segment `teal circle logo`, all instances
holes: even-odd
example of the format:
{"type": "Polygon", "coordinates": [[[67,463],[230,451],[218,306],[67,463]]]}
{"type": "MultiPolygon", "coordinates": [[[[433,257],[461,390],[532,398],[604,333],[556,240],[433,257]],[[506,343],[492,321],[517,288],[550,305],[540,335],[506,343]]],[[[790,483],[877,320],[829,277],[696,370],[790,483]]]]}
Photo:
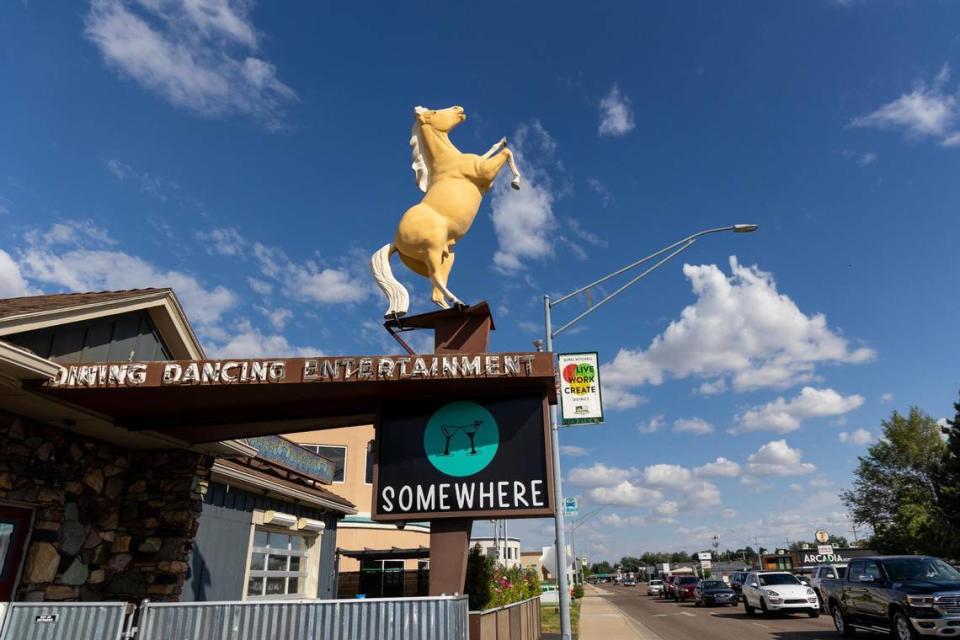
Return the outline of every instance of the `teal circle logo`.
{"type": "Polygon", "coordinates": [[[499,428],[491,413],[479,404],[468,401],[459,401],[447,404],[436,411],[427,423],[423,439],[424,449],[431,464],[444,474],[459,477],[470,476],[484,469],[492,460],[498,450],[499,442],[499,428]]]}

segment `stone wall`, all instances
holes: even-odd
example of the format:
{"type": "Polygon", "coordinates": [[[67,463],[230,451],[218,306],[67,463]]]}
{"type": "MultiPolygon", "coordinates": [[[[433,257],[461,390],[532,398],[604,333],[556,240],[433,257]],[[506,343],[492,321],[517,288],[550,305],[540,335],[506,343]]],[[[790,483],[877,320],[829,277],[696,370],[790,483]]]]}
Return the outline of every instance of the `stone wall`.
{"type": "Polygon", "coordinates": [[[17,600],[139,600],[146,597],[156,601],[177,600],[183,585],[212,459],[189,451],[128,450],[0,411],[0,498],[34,507],[35,516],[17,594],[17,600]]]}

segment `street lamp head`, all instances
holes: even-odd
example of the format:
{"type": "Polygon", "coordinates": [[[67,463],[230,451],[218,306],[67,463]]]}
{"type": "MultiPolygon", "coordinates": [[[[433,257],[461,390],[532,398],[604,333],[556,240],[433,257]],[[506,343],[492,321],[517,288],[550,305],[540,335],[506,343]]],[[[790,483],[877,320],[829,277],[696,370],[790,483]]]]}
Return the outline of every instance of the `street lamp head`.
{"type": "Polygon", "coordinates": [[[756,231],[760,225],[754,224],[737,224],[733,226],[733,231],[737,233],[748,233],[756,231]]]}

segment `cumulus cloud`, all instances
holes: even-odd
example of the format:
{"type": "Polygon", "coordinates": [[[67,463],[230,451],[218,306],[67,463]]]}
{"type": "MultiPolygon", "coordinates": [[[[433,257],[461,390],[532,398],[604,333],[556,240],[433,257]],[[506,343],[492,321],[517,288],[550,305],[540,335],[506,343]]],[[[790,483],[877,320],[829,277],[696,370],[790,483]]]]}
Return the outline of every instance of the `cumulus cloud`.
{"type": "Polygon", "coordinates": [[[617,485],[637,474],[637,470],[608,466],[601,462],[597,462],[592,467],[574,467],[568,474],[568,481],[576,485],[591,487],[609,487],[617,485]]]}
{"type": "Polygon", "coordinates": [[[690,470],[677,464],[660,464],[647,466],[643,471],[642,477],[645,483],[652,486],[665,487],[676,489],[682,488],[690,482],[692,477],[690,470]]]}
{"type": "Polygon", "coordinates": [[[859,446],[867,444],[873,440],[873,436],[871,432],[862,428],[860,428],[850,432],[843,431],[838,434],[838,439],[840,443],[849,444],[859,446]]]}
{"type": "Polygon", "coordinates": [[[85,22],[85,35],[98,49],[105,63],[123,76],[130,78],[175,106],[205,117],[217,117],[239,114],[253,117],[271,129],[282,128],[284,108],[296,98],[296,93],[278,78],[274,65],[259,56],[259,37],[249,15],[252,3],[245,0],[192,0],[188,2],[145,1],[134,4],[116,0],[93,0],[85,22]]]}
{"type": "Polygon", "coordinates": [[[883,393],[880,397],[880,401],[883,403],[889,403],[893,401],[894,399],[894,394],[889,392],[885,393],[883,393]]]}
{"type": "Polygon", "coordinates": [[[502,177],[495,182],[491,198],[492,220],[498,243],[498,248],[494,255],[494,268],[503,273],[514,273],[523,269],[525,261],[542,259],[552,254],[551,232],[556,223],[552,207],[556,197],[543,160],[552,158],[557,146],[556,142],[538,121],[521,126],[514,135],[511,147],[523,179],[520,190],[514,190],[509,184],[509,180],[502,177]]]}
{"type": "Polygon", "coordinates": [[[627,480],[623,481],[613,486],[603,486],[590,489],[587,494],[590,500],[599,504],[607,504],[636,507],[655,505],[662,501],[663,495],[660,491],[639,486],[634,484],[627,480]]]}
{"type": "Polygon", "coordinates": [[[612,408],[623,406],[625,399],[635,395],[633,389],[646,384],[660,385],[668,378],[700,377],[710,382],[700,392],[716,392],[726,386],[719,381],[728,378],[736,391],[747,391],[762,388],[784,388],[813,379],[816,365],[826,363],[863,363],[875,357],[870,348],[851,348],[846,339],[828,327],[826,318],[822,314],[806,315],[790,297],[779,292],[772,276],[754,267],[743,267],[731,256],[731,275],[727,276],[715,265],[684,265],[683,272],[690,281],[698,301],[686,307],[664,332],[654,338],[646,350],[621,349],[612,361],[603,366],[604,399],[613,394],[619,400],[612,408]]]}
{"type": "Polygon", "coordinates": [[[24,235],[24,239],[28,245],[48,248],[57,246],[64,247],[76,247],[94,245],[112,246],[117,243],[106,230],[87,220],[72,220],[68,219],[52,224],[47,230],[34,229],[27,231],[24,235]]]}
{"type": "Polygon", "coordinates": [[[932,83],[918,82],[913,90],[886,104],[869,114],[855,118],[850,125],[856,127],[868,127],[900,131],[910,138],[919,140],[931,138],[939,140],[945,146],[960,146],[960,133],[955,128],[959,115],[956,93],[944,91],[950,76],[949,65],[944,65],[932,83]]]}
{"type": "Polygon", "coordinates": [[[785,476],[802,475],[814,472],[816,468],[815,464],[802,462],[802,450],[791,448],[783,439],[769,442],[760,447],[758,451],[749,456],[746,467],[747,473],[759,476],[785,476]]]}
{"type": "Polygon", "coordinates": [[[21,272],[18,264],[6,251],[0,250],[0,298],[10,298],[30,295],[34,293],[28,285],[21,272]]]}
{"type": "MultiPolygon", "coordinates": [[[[262,276],[277,282],[285,294],[292,299],[302,302],[314,302],[326,304],[355,303],[367,298],[372,292],[366,273],[348,268],[337,268],[321,265],[311,259],[300,262],[291,261],[282,250],[254,242],[253,253],[255,258],[259,263],[262,276]]],[[[248,283],[256,289],[268,290],[263,281],[254,279],[248,283]]]]}
{"type": "Polygon", "coordinates": [[[241,320],[231,333],[227,341],[222,343],[213,342],[209,349],[210,355],[215,358],[291,357],[322,356],[323,352],[319,348],[311,346],[292,346],[284,336],[277,334],[265,334],[255,327],[248,320],[241,320]]]}
{"type": "Polygon", "coordinates": [[[601,99],[600,106],[600,118],[598,133],[602,136],[619,137],[625,135],[634,129],[635,125],[631,102],[627,96],[623,95],[618,85],[614,84],[608,94],[601,99]]]}
{"type": "Polygon", "coordinates": [[[739,475],[741,470],[740,465],[724,457],[719,457],[714,461],[703,465],[694,469],[694,474],[698,477],[735,477],[739,475]]]}
{"type": "Polygon", "coordinates": [[[678,419],[674,422],[673,431],[679,433],[690,433],[698,435],[705,435],[713,432],[714,428],[712,424],[698,417],[684,418],[678,419]]]}
{"type": "MultiPolygon", "coordinates": [[[[637,427],[638,431],[645,434],[649,434],[657,432],[665,423],[664,415],[656,415],[645,421],[640,422],[637,427]]],[[[609,405],[605,397],[604,402],[605,407],[609,405]]]]}
{"type": "Polygon", "coordinates": [[[646,519],[642,516],[621,516],[616,513],[603,514],[599,518],[600,522],[605,526],[619,528],[629,526],[633,527],[646,526],[646,519]]]}
{"type": "Polygon", "coordinates": [[[798,395],[789,401],[780,396],[774,401],[748,411],[736,417],[737,425],[731,432],[736,433],[759,431],[770,431],[778,433],[788,433],[799,428],[804,419],[829,416],[839,416],[859,408],[864,402],[863,397],[855,394],[844,396],[832,389],[817,389],[805,386],[798,395]]]}

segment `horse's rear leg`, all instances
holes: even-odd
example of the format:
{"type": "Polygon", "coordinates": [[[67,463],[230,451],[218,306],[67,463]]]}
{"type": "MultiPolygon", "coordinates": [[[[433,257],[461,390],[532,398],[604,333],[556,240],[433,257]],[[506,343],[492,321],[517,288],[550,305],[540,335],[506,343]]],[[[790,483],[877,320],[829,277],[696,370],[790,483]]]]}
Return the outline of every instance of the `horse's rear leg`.
{"type": "Polygon", "coordinates": [[[448,260],[449,264],[444,266],[444,254],[452,257],[452,253],[445,252],[441,249],[431,249],[426,256],[425,262],[430,273],[430,277],[436,292],[437,288],[443,295],[440,302],[434,296],[433,300],[442,308],[448,308],[447,300],[457,305],[465,304],[455,296],[446,286],[446,276],[449,275],[449,270],[452,265],[452,258],[448,260]]]}
{"type": "MultiPolygon", "coordinates": [[[[449,252],[442,258],[440,280],[446,285],[449,281],[449,276],[452,269],[455,256],[454,252],[449,252]]],[[[432,301],[443,308],[448,308],[443,292],[438,286],[433,286],[432,301]]]]}

